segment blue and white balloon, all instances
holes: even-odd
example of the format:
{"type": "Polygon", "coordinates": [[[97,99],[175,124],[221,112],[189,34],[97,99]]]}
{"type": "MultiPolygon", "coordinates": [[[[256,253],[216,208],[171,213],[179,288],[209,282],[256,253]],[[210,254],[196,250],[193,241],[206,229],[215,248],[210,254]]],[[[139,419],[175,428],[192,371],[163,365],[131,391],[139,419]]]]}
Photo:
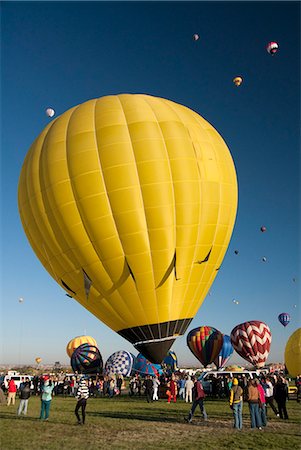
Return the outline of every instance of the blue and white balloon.
{"type": "Polygon", "coordinates": [[[110,374],[121,375],[125,377],[130,376],[134,362],[135,358],[131,353],[127,351],[122,350],[114,353],[110,356],[106,362],[104,372],[108,375],[110,374]]]}

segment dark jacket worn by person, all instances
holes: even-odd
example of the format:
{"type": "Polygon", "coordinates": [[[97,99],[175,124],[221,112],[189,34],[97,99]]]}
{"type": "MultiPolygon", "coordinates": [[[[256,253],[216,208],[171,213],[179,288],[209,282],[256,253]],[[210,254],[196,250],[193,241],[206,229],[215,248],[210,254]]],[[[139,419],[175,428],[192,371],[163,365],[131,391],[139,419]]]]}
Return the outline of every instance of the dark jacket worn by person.
{"type": "Polygon", "coordinates": [[[31,394],[30,389],[30,385],[27,381],[22,387],[20,390],[20,399],[25,400],[29,399],[29,398],[31,394]]]}

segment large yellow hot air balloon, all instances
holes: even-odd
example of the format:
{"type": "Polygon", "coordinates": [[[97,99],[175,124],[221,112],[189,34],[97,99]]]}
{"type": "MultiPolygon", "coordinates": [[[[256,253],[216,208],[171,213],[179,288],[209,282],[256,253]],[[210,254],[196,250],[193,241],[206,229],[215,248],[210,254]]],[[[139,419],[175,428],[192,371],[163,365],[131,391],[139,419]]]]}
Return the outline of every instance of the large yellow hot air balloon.
{"type": "Polygon", "coordinates": [[[67,345],[66,350],[67,353],[70,358],[71,358],[73,353],[80,345],[85,344],[89,344],[93,346],[97,347],[97,343],[95,339],[93,337],[84,335],[85,336],[78,336],[70,340],[67,345]]]}
{"type": "Polygon", "coordinates": [[[301,374],[301,328],[298,328],[290,337],[287,342],[285,349],[285,364],[289,374],[294,377],[296,377],[301,374]]]}
{"type": "Polygon", "coordinates": [[[19,209],[24,229],[35,252],[47,270],[68,293],[107,325],[129,341],[152,362],[161,362],[177,336],[183,334],[202,303],[220,267],[230,239],[236,215],[237,201],[237,185],[235,169],[230,153],[223,139],[209,123],[192,110],[168,100],[140,94],[121,94],[91,100],[69,110],[52,121],[33,143],[25,159],[19,182],[19,209]]]}

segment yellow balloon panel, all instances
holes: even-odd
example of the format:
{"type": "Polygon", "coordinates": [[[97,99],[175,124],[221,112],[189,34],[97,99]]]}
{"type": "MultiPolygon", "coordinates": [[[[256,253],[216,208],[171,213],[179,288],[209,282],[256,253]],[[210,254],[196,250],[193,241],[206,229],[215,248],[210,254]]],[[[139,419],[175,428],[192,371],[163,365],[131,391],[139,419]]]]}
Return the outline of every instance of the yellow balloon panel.
{"type": "Polygon", "coordinates": [[[89,344],[94,346],[97,347],[97,343],[95,339],[93,337],[89,336],[77,336],[68,342],[66,349],[66,351],[70,359],[73,353],[80,345],[85,344],[89,344]]]}
{"type": "Polygon", "coordinates": [[[285,362],[288,372],[291,376],[296,377],[301,374],[301,328],[299,328],[291,335],[287,342],[285,349],[285,362]]]}
{"type": "Polygon", "coordinates": [[[47,270],[66,291],[101,320],[146,353],[146,347],[156,349],[148,354],[151,359],[159,359],[153,355],[166,352],[177,335],[183,334],[202,303],[220,267],[230,239],[236,215],[237,201],[237,185],[235,169],[229,150],[221,137],[209,123],[196,113],[183,106],[167,100],[140,94],[122,94],[88,101],[66,112],[49,124],[33,144],[24,162],[19,182],[19,210],[24,229],[35,252],[47,270]]]}

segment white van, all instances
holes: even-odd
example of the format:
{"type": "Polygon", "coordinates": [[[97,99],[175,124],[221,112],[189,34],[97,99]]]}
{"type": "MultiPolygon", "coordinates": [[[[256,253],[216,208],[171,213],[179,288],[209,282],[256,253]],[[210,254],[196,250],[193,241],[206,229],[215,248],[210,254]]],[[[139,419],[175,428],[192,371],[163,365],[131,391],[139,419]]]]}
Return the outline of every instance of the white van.
{"type": "Polygon", "coordinates": [[[206,394],[212,395],[212,386],[215,380],[215,379],[219,378],[221,380],[222,388],[226,388],[227,379],[238,378],[244,378],[248,381],[251,379],[257,378],[260,374],[260,371],[249,371],[246,370],[242,371],[206,371],[201,374],[197,379],[202,382],[203,388],[206,394]]]}
{"type": "Polygon", "coordinates": [[[30,386],[32,390],[34,387],[32,381],[33,376],[24,374],[20,375],[14,374],[13,376],[7,375],[4,378],[4,385],[7,390],[8,388],[8,383],[10,379],[13,379],[16,385],[17,389],[19,389],[21,384],[21,383],[25,382],[26,378],[29,378],[31,384],[30,386]]]}

